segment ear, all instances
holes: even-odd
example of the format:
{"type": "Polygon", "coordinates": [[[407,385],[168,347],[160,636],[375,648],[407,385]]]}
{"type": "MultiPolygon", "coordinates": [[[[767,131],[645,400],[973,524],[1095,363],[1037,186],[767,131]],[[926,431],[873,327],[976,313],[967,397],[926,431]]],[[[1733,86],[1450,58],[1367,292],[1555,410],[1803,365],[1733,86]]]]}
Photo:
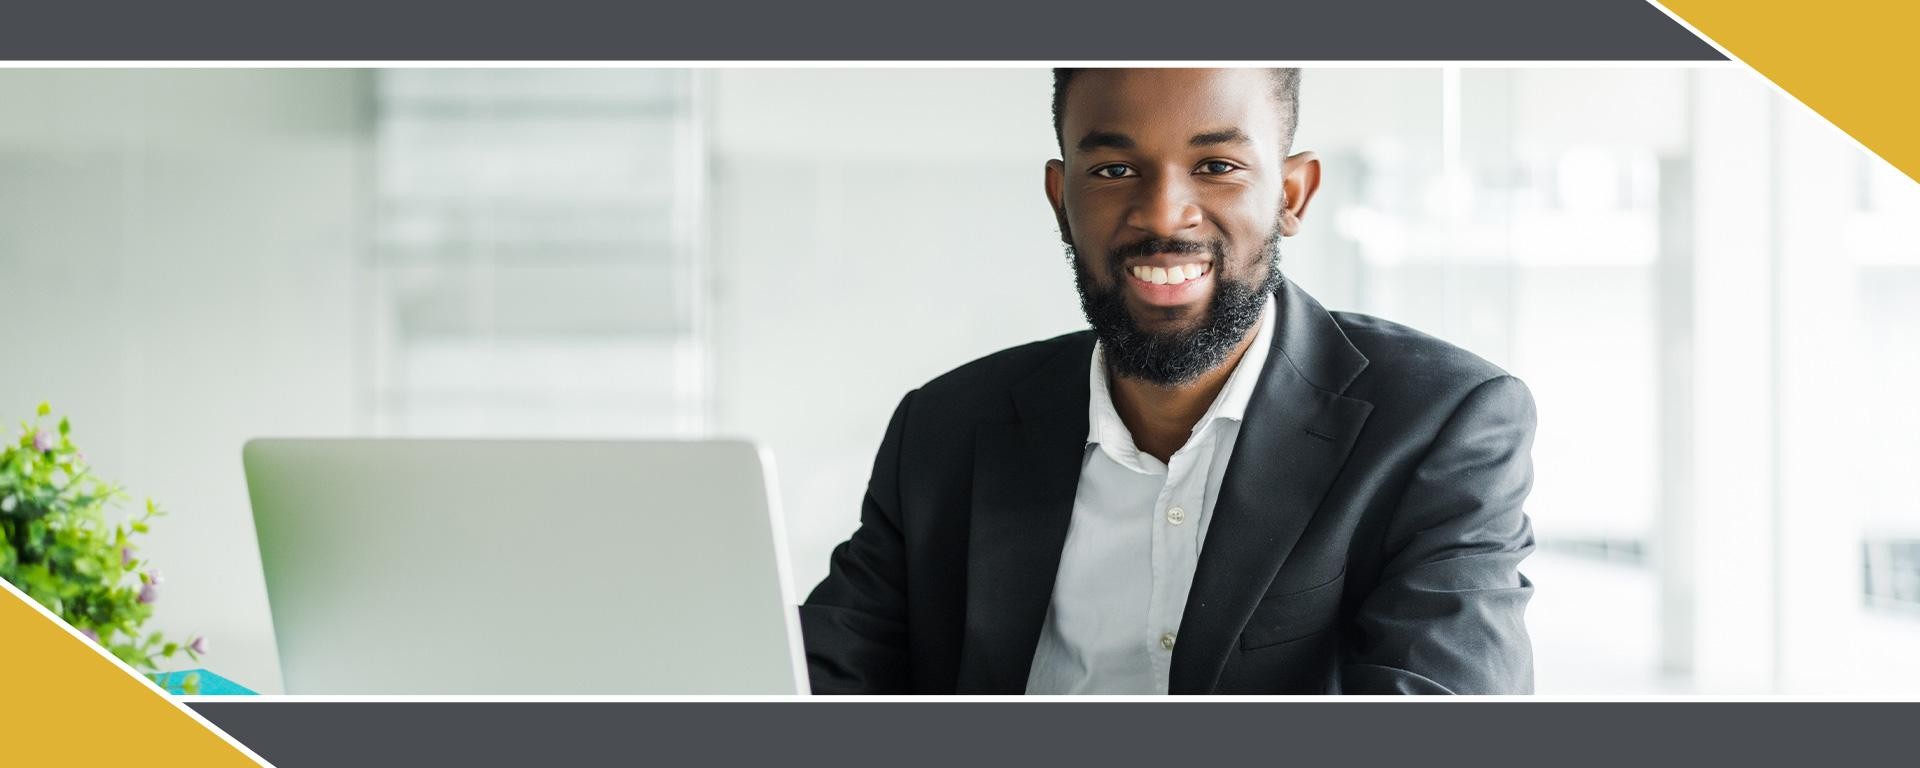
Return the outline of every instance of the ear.
{"type": "Polygon", "coordinates": [[[1293,154],[1284,161],[1282,182],[1283,196],[1280,224],[1281,233],[1285,236],[1295,236],[1301,229],[1301,223],[1308,206],[1320,183],[1320,163],[1316,154],[1310,151],[1293,154]]]}
{"type": "Polygon", "coordinates": [[[1070,229],[1064,206],[1063,188],[1065,171],[1063,160],[1048,160],[1045,169],[1045,192],[1056,218],[1062,241],[1068,245],[1072,244],[1070,229]]]}

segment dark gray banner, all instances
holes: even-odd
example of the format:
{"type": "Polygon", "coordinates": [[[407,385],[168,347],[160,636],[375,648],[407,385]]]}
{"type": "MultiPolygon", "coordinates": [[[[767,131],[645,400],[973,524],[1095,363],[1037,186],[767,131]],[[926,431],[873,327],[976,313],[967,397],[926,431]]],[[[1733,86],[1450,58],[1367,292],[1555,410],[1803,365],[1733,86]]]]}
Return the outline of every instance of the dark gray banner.
{"type": "Polygon", "coordinates": [[[948,4],[908,3],[895,0],[711,0],[676,4],[611,0],[447,0],[288,2],[249,0],[67,0],[12,4],[0,29],[0,56],[12,60],[707,60],[1223,61],[1452,60],[1465,61],[1718,60],[1724,57],[1644,0],[1268,0],[1123,0],[1052,2],[988,0],[948,4]]]}
{"type": "Polygon", "coordinates": [[[822,701],[781,703],[295,703],[198,701],[190,706],[280,768],[319,766],[387,766],[762,765],[826,763],[841,766],[1101,765],[1162,767],[1189,764],[1414,765],[1463,763],[1492,766],[1751,765],[1852,765],[1900,763],[1899,754],[1911,754],[1906,727],[1920,717],[1920,703],[1723,703],[1681,702],[1565,703],[1512,701],[1015,703],[822,701]]]}

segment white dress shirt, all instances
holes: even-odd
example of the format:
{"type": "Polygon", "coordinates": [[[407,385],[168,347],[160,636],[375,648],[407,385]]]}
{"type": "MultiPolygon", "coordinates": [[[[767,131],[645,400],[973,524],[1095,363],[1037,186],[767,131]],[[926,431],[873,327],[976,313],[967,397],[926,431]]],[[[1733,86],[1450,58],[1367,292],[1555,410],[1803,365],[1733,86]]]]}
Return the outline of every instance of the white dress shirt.
{"type": "Polygon", "coordinates": [[[1050,604],[1031,665],[1027,688],[1028,694],[1166,694],[1173,648],[1209,519],[1255,383],[1267,360],[1275,324],[1275,301],[1269,296],[1256,336],[1212,404],[1193,428],[1187,442],[1164,463],[1139,449],[1113,406],[1101,344],[1096,343],[1090,363],[1089,433],[1070,523],[1050,604]]]}

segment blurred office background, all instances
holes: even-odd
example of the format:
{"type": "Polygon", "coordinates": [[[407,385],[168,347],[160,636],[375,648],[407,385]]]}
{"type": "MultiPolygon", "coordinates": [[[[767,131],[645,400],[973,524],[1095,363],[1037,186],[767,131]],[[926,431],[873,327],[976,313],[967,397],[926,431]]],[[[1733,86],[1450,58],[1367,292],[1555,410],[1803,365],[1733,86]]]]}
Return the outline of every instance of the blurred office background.
{"type": "MultiPolygon", "coordinates": [[[[1042,162],[1056,155],[1048,115],[1050,76],[1043,70],[232,70],[0,70],[0,422],[12,425],[44,398],[68,415],[98,471],[169,507],[145,551],[168,575],[156,625],[213,638],[209,668],[267,693],[280,684],[238,451],[259,435],[749,436],[775,452],[799,593],[823,576],[830,548],[853,530],[872,452],[901,394],[973,356],[1084,327],[1041,185],[1042,162]]],[[[1531,612],[1541,693],[1920,692],[1920,404],[1920,188],[1747,70],[1709,69],[1338,69],[1307,72],[1297,148],[1320,152],[1326,177],[1303,234],[1284,244],[1284,269],[1329,307],[1382,314],[1468,347],[1529,381],[1541,409],[1532,513],[1541,549],[1524,567],[1539,587],[1531,612]]]]}

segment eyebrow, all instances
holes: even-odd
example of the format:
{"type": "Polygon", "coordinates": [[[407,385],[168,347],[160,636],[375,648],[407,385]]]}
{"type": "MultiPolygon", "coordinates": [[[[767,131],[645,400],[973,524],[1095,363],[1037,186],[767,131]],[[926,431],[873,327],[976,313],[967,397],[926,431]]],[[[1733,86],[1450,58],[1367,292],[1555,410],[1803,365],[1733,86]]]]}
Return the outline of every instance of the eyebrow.
{"type": "Polygon", "coordinates": [[[1243,144],[1251,141],[1247,135],[1237,128],[1229,128],[1195,135],[1190,139],[1190,146],[1197,147],[1213,146],[1223,144],[1243,144]]]}
{"type": "Polygon", "coordinates": [[[1136,144],[1131,138],[1123,134],[1107,131],[1096,130],[1088,133],[1080,139],[1076,146],[1079,151],[1087,151],[1100,148],[1108,148],[1124,150],[1129,150],[1135,148],[1136,144]]]}
{"type": "MultiPolygon", "coordinates": [[[[1089,132],[1079,140],[1076,146],[1079,151],[1087,151],[1103,148],[1130,150],[1136,148],[1136,142],[1127,135],[1111,131],[1095,130],[1089,132]]],[[[1193,135],[1189,143],[1192,147],[1203,147],[1227,144],[1241,144],[1248,143],[1252,140],[1242,131],[1237,128],[1228,128],[1193,135]]]]}

